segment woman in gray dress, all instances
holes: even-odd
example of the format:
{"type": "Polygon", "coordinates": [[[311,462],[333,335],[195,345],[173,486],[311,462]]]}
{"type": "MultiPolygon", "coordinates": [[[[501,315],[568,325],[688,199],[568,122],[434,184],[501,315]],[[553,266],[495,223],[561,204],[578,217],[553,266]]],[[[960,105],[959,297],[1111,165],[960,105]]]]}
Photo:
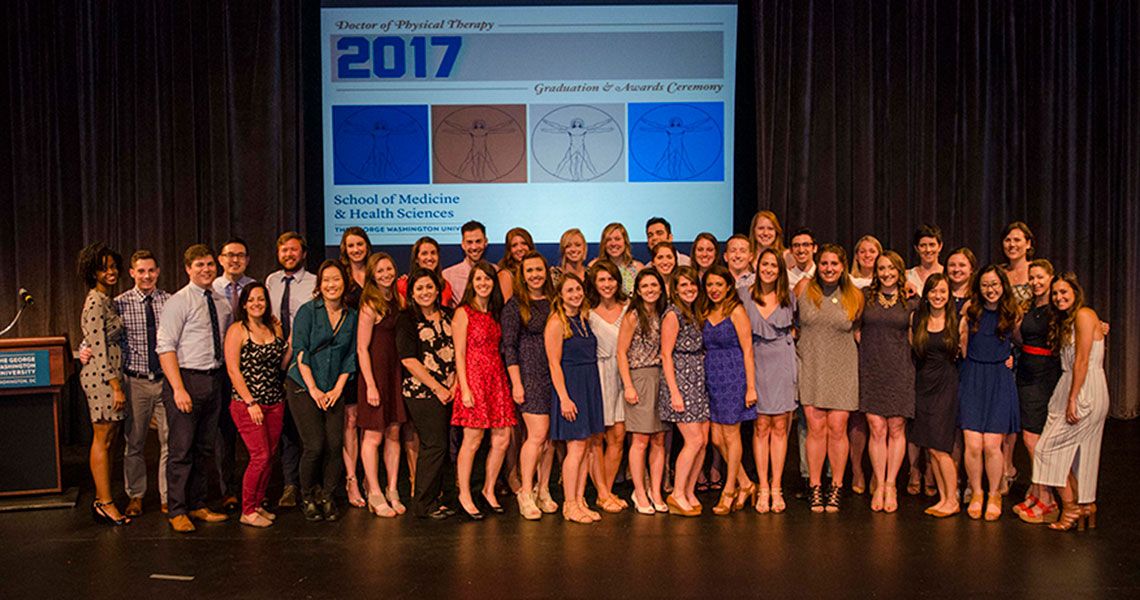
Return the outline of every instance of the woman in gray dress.
{"type": "Polygon", "coordinates": [[[111,446],[117,435],[120,422],[126,417],[125,406],[126,398],[121,376],[122,363],[121,340],[124,333],[123,321],[114,306],[109,293],[117,284],[122,262],[120,255],[100,243],[94,243],[84,248],[77,257],[78,270],[89,290],[82,312],[81,323],[86,345],[91,351],[91,358],[80,371],[80,380],[86,396],[93,428],[93,436],[89,459],[90,467],[95,486],[95,500],[92,507],[92,515],[96,522],[118,526],[128,524],[131,520],[123,516],[114,504],[111,488],[111,446]]]}
{"type": "Polygon", "coordinates": [[[896,481],[898,472],[907,453],[906,424],[915,414],[914,367],[908,333],[912,304],[905,299],[905,264],[899,254],[888,250],[878,257],[872,283],[863,290],[865,306],[856,339],[859,343],[859,388],[860,410],[865,414],[870,432],[869,448],[875,485],[871,501],[871,511],[896,512],[898,507],[896,481]]]}
{"type": "Polygon", "coordinates": [[[655,269],[647,268],[637,274],[633,285],[635,292],[630,308],[622,319],[618,342],[618,368],[622,379],[627,432],[632,434],[629,463],[634,486],[632,500],[637,513],[646,514],[669,510],[661,498],[661,488],[665,464],[665,428],[660,419],[656,407],[661,371],[661,319],[666,307],[664,280],[655,269]],[[650,490],[645,489],[645,461],[647,446],[649,451],[650,477],[650,490]]]}
{"type": "Polygon", "coordinates": [[[818,512],[838,512],[840,505],[843,477],[849,448],[846,430],[848,413],[859,409],[859,393],[858,352],[854,335],[863,309],[863,294],[851,283],[847,270],[846,251],[836,244],[826,244],[818,251],[816,276],[801,281],[795,288],[799,315],[799,339],[797,349],[799,361],[799,398],[804,408],[808,429],[806,452],[808,457],[811,511],[818,512]],[[832,483],[825,502],[821,481],[825,458],[831,463],[832,483]]]}
{"type": "Polygon", "coordinates": [[[781,513],[787,508],[782,493],[782,476],[787,450],[789,422],[796,405],[797,360],[793,337],[795,301],[789,290],[786,268],[781,252],[774,248],[766,248],[761,251],[757,264],[757,275],[753,286],[738,288],[738,294],[751,323],[753,353],[758,401],[756,406],[757,414],[752,442],[760,491],[754,508],[761,513],[781,513]]]}

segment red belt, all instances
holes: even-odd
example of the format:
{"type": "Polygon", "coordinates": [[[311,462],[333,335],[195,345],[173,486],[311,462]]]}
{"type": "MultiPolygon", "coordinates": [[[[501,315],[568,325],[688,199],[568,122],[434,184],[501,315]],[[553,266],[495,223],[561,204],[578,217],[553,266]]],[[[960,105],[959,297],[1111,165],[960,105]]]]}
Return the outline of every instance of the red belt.
{"type": "Polygon", "coordinates": [[[1045,348],[1028,345],[1022,345],[1022,351],[1027,354],[1039,356],[1052,356],[1053,354],[1052,350],[1048,348],[1045,348]]]}

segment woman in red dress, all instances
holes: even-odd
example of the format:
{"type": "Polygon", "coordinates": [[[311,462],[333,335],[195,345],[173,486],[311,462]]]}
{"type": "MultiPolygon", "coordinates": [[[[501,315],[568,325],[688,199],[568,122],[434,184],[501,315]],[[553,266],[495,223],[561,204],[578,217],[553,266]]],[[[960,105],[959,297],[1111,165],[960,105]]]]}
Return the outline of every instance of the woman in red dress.
{"type": "Polygon", "coordinates": [[[463,427],[463,438],[457,459],[459,499],[464,510],[473,518],[481,518],[481,513],[471,494],[471,478],[475,456],[487,429],[491,429],[491,448],[486,459],[482,499],[491,511],[502,514],[503,510],[495,495],[495,485],[510,439],[511,428],[516,424],[515,409],[504,364],[499,351],[501,332],[499,317],[504,303],[502,293],[496,283],[496,272],[491,264],[481,261],[473,267],[459,307],[453,316],[452,331],[456,354],[457,389],[454,395],[452,425],[463,427]]]}
{"type": "Polygon", "coordinates": [[[378,516],[393,517],[406,511],[397,492],[397,475],[399,467],[401,425],[409,420],[401,388],[403,373],[395,341],[395,325],[400,306],[394,293],[397,271],[392,257],[380,251],[370,256],[367,262],[368,277],[362,291],[357,332],[357,354],[359,367],[358,386],[357,426],[364,431],[360,452],[364,467],[369,511],[378,516]],[[382,441],[385,468],[387,472],[387,494],[382,491],[379,478],[379,449],[382,441]]]}

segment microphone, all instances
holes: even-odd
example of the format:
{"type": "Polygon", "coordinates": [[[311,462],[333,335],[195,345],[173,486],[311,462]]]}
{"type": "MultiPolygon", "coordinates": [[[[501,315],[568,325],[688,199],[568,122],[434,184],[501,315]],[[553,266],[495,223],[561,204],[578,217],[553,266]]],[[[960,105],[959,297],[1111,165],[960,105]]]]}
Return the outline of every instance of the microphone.
{"type": "Polygon", "coordinates": [[[22,305],[27,306],[34,304],[34,299],[31,293],[25,288],[21,287],[18,292],[18,297],[22,304],[22,305]]]}

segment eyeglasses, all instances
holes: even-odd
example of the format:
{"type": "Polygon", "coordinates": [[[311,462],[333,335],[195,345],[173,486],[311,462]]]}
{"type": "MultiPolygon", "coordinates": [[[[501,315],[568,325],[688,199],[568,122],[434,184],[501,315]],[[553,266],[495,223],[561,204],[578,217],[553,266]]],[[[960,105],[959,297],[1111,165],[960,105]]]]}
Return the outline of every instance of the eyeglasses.
{"type": "Polygon", "coordinates": [[[223,253],[218,256],[227,259],[244,259],[249,256],[245,253],[223,253]]]}
{"type": "Polygon", "coordinates": [[[1001,289],[1002,287],[1001,282],[992,283],[988,283],[980,282],[980,288],[984,290],[995,289],[1001,289]]]}
{"type": "Polygon", "coordinates": [[[791,248],[809,248],[815,245],[814,243],[808,242],[803,242],[799,243],[792,243],[791,248]]]}

